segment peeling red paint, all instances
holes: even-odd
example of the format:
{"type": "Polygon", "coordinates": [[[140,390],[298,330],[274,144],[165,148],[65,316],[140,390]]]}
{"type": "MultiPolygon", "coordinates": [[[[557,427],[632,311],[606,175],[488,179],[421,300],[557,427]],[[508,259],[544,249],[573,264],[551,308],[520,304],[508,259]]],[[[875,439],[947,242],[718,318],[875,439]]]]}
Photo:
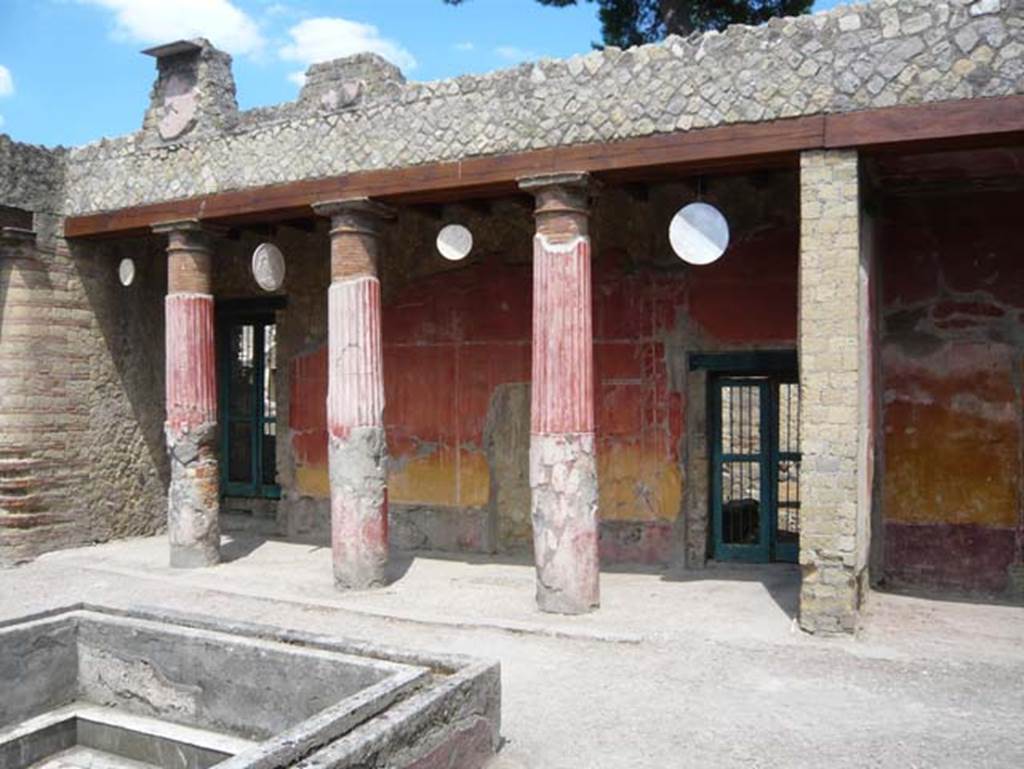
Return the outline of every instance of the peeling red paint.
{"type": "MultiPolygon", "coordinates": [[[[607,252],[595,263],[593,279],[594,411],[602,516],[610,520],[643,520],[652,524],[651,543],[624,548],[618,559],[665,560],[669,545],[657,526],[678,516],[683,482],[679,467],[685,406],[682,394],[670,384],[669,359],[686,351],[665,346],[696,295],[712,284],[731,285],[731,301],[699,301],[703,332],[710,347],[734,334],[748,334],[747,343],[791,345],[795,336],[795,240],[787,233],[755,237],[735,258],[760,260],[753,266],[730,265],[708,277],[702,268],[653,269],[643,266],[624,273],[617,265],[624,261],[607,252]],[[759,298],[762,270],[790,270],[791,274],[768,275],[768,299],[759,298]],[[773,253],[781,248],[793,248],[792,255],[773,253]]],[[[385,422],[392,465],[390,491],[393,502],[462,506],[486,505],[489,485],[484,430],[491,397],[498,384],[531,381],[532,266],[480,263],[419,279],[388,299],[382,309],[385,422]]],[[[291,427],[297,461],[326,469],[324,401],[323,350],[292,361],[291,413],[301,416],[300,428],[291,427]]]]}
{"type": "Polygon", "coordinates": [[[633,563],[669,563],[672,557],[674,545],[674,528],[671,522],[623,522],[612,527],[606,526],[602,527],[599,542],[600,559],[603,564],[633,563]]]}
{"type": "Polygon", "coordinates": [[[1015,529],[995,528],[973,524],[934,524],[917,525],[888,522],[885,527],[886,577],[898,584],[920,585],[943,589],[995,592],[1003,591],[1007,585],[1007,567],[1015,560],[1015,529]]]}
{"type": "Polygon", "coordinates": [[[888,200],[878,230],[877,246],[883,272],[885,326],[882,359],[885,443],[883,457],[884,572],[894,581],[938,588],[993,591],[1005,588],[1008,565],[1021,556],[1013,537],[1021,525],[1022,392],[1020,374],[1024,351],[1020,329],[1024,299],[1024,266],[1020,257],[1019,217],[1024,205],[1024,193],[974,193],[888,200]]]}
{"type": "Polygon", "coordinates": [[[376,277],[362,277],[341,281],[334,281],[329,289],[328,308],[328,377],[327,414],[328,432],[337,437],[346,437],[350,428],[383,425],[384,396],[382,365],[380,314],[380,283],[376,277]]]}
{"type": "Polygon", "coordinates": [[[721,260],[703,267],[689,269],[686,276],[689,317],[714,340],[733,343],[791,342],[796,339],[798,234],[795,230],[780,230],[732,244],[721,260]]]}
{"type": "Polygon", "coordinates": [[[333,564],[343,572],[352,571],[353,565],[386,563],[388,555],[388,527],[386,491],[384,499],[379,509],[365,510],[365,502],[357,499],[349,499],[339,494],[331,494],[331,505],[332,521],[331,532],[333,564]]]}
{"type": "Polygon", "coordinates": [[[327,460],[326,400],[327,394],[327,346],[322,346],[314,351],[294,357],[290,362],[289,411],[289,427],[296,464],[310,466],[326,466],[327,460]]]}
{"type": "Polygon", "coordinates": [[[171,294],[165,298],[166,326],[166,425],[171,431],[177,433],[216,423],[217,413],[213,309],[214,303],[212,296],[195,294],[171,294]]]}
{"type": "Polygon", "coordinates": [[[535,239],[534,258],[531,430],[535,434],[590,433],[594,431],[594,393],[590,242],[584,237],[567,244],[549,245],[541,235],[535,239]]]}

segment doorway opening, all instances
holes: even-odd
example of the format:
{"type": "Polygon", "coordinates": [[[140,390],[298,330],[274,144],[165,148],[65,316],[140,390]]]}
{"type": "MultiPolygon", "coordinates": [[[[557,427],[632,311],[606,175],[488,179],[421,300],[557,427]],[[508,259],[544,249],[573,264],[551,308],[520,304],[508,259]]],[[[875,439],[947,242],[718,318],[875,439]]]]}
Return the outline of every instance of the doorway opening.
{"type": "Polygon", "coordinates": [[[800,396],[795,352],[762,352],[700,356],[708,371],[708,429],[710,468],[711,555],[715,560],[760,563],[776,561],[797,562],[799,553],[800,509],[799,479],[801,459],[799,438],[800,396]]]}
{"type": "Polygon", "coordinates": [[[277,437],[277,328],[273,310],[258,307],[246,308],[232,308],[219,315],[221,462],[221,492],[224,497],[279,499],[282,492],[277,479],[276,445],[277,437]]]}

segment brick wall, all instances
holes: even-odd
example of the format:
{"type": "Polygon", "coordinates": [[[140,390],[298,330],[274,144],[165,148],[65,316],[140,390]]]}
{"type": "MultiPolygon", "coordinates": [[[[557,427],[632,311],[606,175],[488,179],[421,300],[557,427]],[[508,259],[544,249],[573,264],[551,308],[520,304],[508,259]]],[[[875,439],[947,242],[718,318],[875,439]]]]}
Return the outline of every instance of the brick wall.
{"type": "Polygon", "coordinates": [[[60,219],[38,212],[34,218],[36,237],[15,241],[8,237],[0,247],[0,565],[8,565],[54,549],[160,530],[164,515],[163,491],[162,398],[152,398],[152,389],[162,372],[162,344],[141,298],[145,288],[123,289],[117,284],[116,265],[120,254],[110,247],[80,248],[73,254],[57,235],[60,219]]]}

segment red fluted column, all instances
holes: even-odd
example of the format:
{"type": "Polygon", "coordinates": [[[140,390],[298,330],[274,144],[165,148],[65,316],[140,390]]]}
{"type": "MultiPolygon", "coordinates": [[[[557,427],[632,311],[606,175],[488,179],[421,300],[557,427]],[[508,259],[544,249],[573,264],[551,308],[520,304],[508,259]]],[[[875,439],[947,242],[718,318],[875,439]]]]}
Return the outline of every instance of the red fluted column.
{"type": "Polygon", "coordinates": [[[214,565],[219,562],[219,479],[216,443],[217,418],[214,307],[211,285],[211,251],[209,237],[195,220],[157,224],[153,231],[168,235],[168,294],[165,300],[166,412],[165,431],[171,466],[171,476],[168,494],[168,527],[171,566],[186,568],[214,565]]]}
{"type": "Polygon", "coordinates": [[[369,200],[358,199],[327,202],[314,205],[315,212],[331,218],[331,283],[328,295],[328,390],[327,409],[333,564],[335,583],[340,589],[363,588],[383,584],[388,557],[388,533],[386,476],[386,441],[383,420],[384,398],[382,370],[380,284],[377,273],[381,224],[394,215],[390,208],[369,200]]]}
{"type": "Polygon", "coordinates": [[[531,507],[537,575],[537,604],[542,611],[572,614],[584,613],[599,606],[598,497],[594,436],[594,398],[588,177],[582,173],[529,178],[520,181],[520,187],[535,196],[536,233],[534,239],[533,290],[533,339],[530,465],[531,507]]]}

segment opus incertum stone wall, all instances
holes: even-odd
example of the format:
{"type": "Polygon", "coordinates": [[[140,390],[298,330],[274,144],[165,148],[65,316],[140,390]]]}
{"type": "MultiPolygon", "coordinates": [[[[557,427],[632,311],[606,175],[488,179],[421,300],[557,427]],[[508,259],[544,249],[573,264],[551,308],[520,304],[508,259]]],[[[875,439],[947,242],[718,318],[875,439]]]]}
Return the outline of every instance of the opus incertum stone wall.
{"type": "Polygon", "coordinates": [[[67,152],[64,148],[49,149],[42,147],[14,142],[7,136],[0,133],[0,206],[11,206],[35,212],[56,212],[63,203],[64,170],[67,152]]]}
{"type": "MultiPolygon", "coordinates": [[[[224,132],[197,131],[165,143],[153,130],[73,149],[68,156],[65,213],[79,214],[248,187],[369,170],[591,142],[607,141],[720,125],[933,101],[1024,93],[1024,0],[879,0],[868,5],[837,9],[828,13],[772,21],[758,28],[742,27],[620,51],[613,48],[561,61],[548,60],[483,76],[422,83],[403,83],[399,72],[382,61],[375,70],[365,55],[333,74],[319,64],[309,87],[297,102],[240,114],[235,122],[217,118],[224,132]],[[336,75],[339,87],[331,89],[327,81],[336,75]]],[[[210,76],[226,77],[224,68],[206,68],[210,76]]],[[[209,88],[233,88],[233,84],[211,83],[209,88]]]]}

